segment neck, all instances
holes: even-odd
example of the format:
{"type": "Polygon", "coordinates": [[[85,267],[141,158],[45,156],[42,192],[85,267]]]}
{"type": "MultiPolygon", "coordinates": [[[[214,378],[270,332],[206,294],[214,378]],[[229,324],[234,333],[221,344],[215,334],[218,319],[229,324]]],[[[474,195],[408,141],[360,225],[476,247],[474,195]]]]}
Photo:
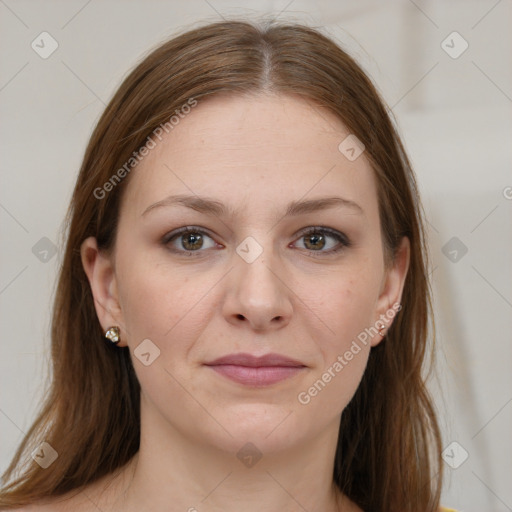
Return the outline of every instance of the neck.
{"type": "Polygon", "coordinates": [[[182,511],[193,512],[270,511],[295,511],[300,510],[330,512],[358,510],[347,498],[343,497],[333,482],[333,468],[339,421],[314,438],[305,441],[300,446],[282,451],[274,449],[270,451],[267,445],[262,451],[247,443],[233,443],[243,448],[231,451],[222,450],[199,439],[192,439],[175,429],[166,421],[150,421],[142,424],[140,450],[126,468],[123,489],[118,492],[113,510],[126,512],[148,510],[157,512],[182,511]]]}

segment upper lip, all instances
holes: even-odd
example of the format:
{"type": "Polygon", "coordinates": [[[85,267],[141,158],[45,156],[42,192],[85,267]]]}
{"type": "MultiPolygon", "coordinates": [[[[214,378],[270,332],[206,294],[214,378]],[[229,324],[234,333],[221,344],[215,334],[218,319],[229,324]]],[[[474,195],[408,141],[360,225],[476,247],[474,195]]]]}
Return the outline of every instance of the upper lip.
{"type": "Polygon", "coordinates": [[[257,357],[247,353],[237,353],[224,356],[207,363],[208,366],[221,365],[231,365],[251,367],[304,367],[305,365],[299,361],[277,354],[272,353],[257,357]]]}

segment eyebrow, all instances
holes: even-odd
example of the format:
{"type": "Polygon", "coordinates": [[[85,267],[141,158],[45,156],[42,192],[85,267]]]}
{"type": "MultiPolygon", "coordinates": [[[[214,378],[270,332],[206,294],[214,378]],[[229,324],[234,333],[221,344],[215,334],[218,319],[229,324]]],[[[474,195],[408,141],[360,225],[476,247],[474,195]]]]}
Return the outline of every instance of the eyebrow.
{"type": "MultiPolygon", "coordinates": [[[[226,206],[221,202],[212,198],[196,196],[197,195],[172,195],[152,204],[145,209],[142,216],[155,209],[166,206],[182,206],[190,208],[201,213],[208,214],[220,217],[228,215],[234,217],[238,214],[236,211],[226,206]]],[[[333,196],[315,199],[294,201],[290,203],[287,207],[284,217],[296,216],[308,213],[339,207],[349,208],[360,214],[364,213],[360,205],[350,200],[340,197],[333,196]]]]}

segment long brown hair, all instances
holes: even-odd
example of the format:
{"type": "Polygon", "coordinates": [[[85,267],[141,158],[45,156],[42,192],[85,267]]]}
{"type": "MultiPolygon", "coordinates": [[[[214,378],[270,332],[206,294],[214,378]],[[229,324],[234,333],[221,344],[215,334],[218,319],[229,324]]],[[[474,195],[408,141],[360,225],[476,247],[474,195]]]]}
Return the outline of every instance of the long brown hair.
{"type": "Polygon", "coordinates": [[[95,236],[101,249],[111,250],[114,244],[121,197],[130,175],[105,188],[116,172],[128,163],[158,127],[164,124],[187,103],[221,93],[234,94],[265,92],[299,95],[331,110],[366,147],[365,153],[377,177],[381,226],[387,252],[392,258],[403,236],[410,238],[411,259],[402,299],[403,307],[381,344],[371,350],[368,365],[356,394],[342,414],[333,480],[346,495],[367,511],[431,511],[438,510],[441,480],[440,435],[434,409],[426,389],[424,367],[429,355],[428,344],[431,310],[422,214],[413,171],[384,103],[366,74],[334,41],[316,30],[298,24],[270,22],[264,25],[238,21],[223,21],[186,32],[157,47],[128,75],[110,102],[94,130],[85,153],[67,217],[67,241],[55,299],[52,328],[53,378],[51,388],[38,416],[4,474],[4,486],[0,495],[0,509],[28,504],[44,498],[61,495],[95,481],[125,465],[138,452],[140,431],[140,388],[127,350],[107,346],[95,312],[91,290],[80,259],[80,245],[86,237],[95,236]],[[45,470],[31,460],[30,453],[44,440],[58,452],[58,460],[45,470]]]}

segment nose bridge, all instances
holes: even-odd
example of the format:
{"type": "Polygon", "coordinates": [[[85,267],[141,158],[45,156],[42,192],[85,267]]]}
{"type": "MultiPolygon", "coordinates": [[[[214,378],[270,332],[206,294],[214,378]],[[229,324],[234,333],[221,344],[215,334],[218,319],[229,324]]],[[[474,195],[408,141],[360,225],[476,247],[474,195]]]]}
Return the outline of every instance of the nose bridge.
{"type": "Polygon", "coordinates": [[[279,259],[272,254],[273,249],[271,242],[267,243],[264,247],[252,237],[247,237],[237,248],[236,275],[240,290],[245,290],[247,294],[247,298],[256,300],[264,297],[275,300],[282,291],[281,289],[282,284],[278,278],[279,272],[279,259]]]}
{"type": "Polygon", "coordinates": [[[254,328],[263,329],[276,323],[283,325],[291,316],[292,306],[288,290],[279,274],[283,272],[280,258],[274,252],[271,236],[266,237],[265,245],[261,244],[255,237],[248,236],[237,247],[234,256],[235,268],[231,278],[232,280],[231,295],[227,300],[226,312],[229,318],[246,319],[254,328]]]}

